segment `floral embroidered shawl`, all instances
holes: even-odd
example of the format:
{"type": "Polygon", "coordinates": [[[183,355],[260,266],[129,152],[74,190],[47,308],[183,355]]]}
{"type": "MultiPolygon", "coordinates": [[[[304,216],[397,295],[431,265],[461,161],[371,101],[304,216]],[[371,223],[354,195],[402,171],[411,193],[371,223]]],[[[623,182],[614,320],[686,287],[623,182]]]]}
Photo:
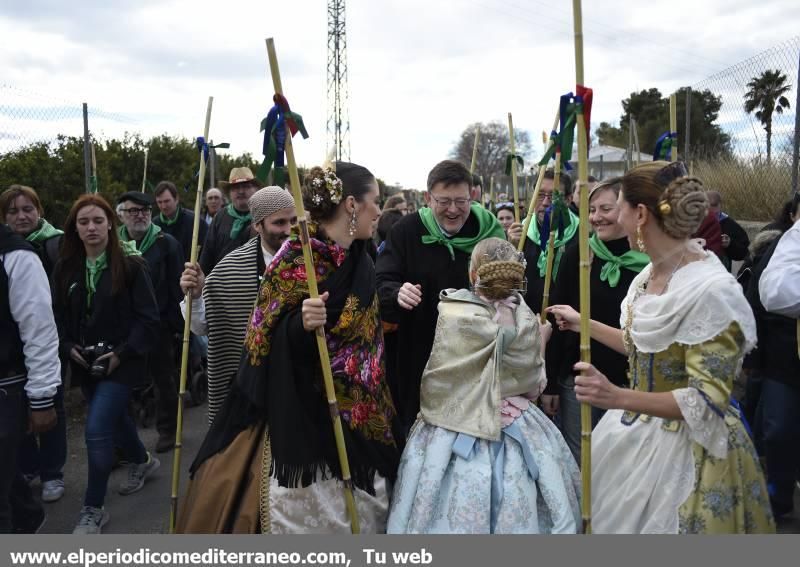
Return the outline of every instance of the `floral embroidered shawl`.
{"type": "MultiPolygon", "coordinates": [[[[192,469],[197,468],[202,460],[226,447],[240,431],[259,420],[266,419],[272,451],[272,475],[284,486],[308,486],[328,470],[341,480],[341,475],[329,411],[325,395],[315,335],[302,329],[301,306],[308,293],[306,273],[299,237],[296,230],[280,249],[267,269],[247,329],[242,361],[230,393],[192,469]]],[[[365,241],[355,241],[348,250],[317,234],[316,227],[310,226],[312,252],[320,293],[328,291],[326,338],[353,482],[360,488],[372,492],[375,471],[390,479],[395,478],[399,457],[391,430],[391,423],[395,413],[385,379],[383,335],[379,317],[374,265],[367,253],[365,241]]]]}

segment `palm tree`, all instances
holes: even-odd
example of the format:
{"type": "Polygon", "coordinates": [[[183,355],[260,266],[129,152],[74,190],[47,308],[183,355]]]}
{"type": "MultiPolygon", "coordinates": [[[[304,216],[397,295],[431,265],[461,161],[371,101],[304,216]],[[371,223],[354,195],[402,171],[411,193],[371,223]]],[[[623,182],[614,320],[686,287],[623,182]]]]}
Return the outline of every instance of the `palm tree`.
{"type": "Polygon", "coordinates": [[[784,110],[790,108],[789,100],[784,95],[791,90],[791,85],[786,84],[787,76],[779,70],[766,70],[760,76],[752,78],[747,85],[749,89],[744,96],[745,103],[744,108],[749,115],[755,111],[755,116],[762,124],[766,132],[767,159],[768,163],[771,158],[772,124],[773,113],[782,114],[784,110]]]}

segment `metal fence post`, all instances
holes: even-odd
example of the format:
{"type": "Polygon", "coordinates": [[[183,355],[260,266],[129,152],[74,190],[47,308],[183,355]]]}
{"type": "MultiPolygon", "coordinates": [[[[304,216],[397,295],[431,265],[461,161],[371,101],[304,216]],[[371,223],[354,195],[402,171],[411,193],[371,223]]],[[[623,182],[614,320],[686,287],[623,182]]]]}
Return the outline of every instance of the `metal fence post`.
{"type": "Polygon", "coordinates": [[[691,87],[687,87],[686,91],[685,116],[685,131],[684,154],[684,160],[686,163],[690,163],[690,143],[691,121],[691,109],[692,91],[691,87]]]}
{"type": "Polygon", "coordinates": [[[91,154],[88,123],[88,106],[85,102],[82,104],[83,118],[83,123],[84,131],[83,135],[84,139],[84,162],[85,184],[85,193],[91,193],[91,177],[92,173],[91,168],[91,154]]]}
{"type": "Polygon", "coordinates": [[[798,70],[797,81],[795,85],[797,91],[797,95],[795,105],[795,121],[793,147],[791,185],[791,195],[798,191],[798,168],[800,164],[800,108],[797,107],[800,105],[800,55],[798,58],[798,70]]]}

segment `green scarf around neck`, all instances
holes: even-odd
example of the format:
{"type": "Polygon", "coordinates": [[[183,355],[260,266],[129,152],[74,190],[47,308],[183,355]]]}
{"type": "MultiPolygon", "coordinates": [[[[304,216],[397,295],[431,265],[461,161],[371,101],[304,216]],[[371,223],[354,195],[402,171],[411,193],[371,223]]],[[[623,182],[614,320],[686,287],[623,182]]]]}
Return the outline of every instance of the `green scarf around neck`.
{"type": "Polygon", "coordinates": [[[598,238],[596,234],[592,234],[589,240],[589,244],[594,254],[604,262],[600,275],[601,281],[607,281],[611,288],[615,288],[619,282],[622,268],[638,273],[650,262],[649,256],[639,251],[629,250],[620,256],[613,255],[602,240],[598,238]]]}
{"type": "Polygon", "coordinates": [[[166,226],[170,226],[175,224],[179,220],[181,213],[182,207],[178,206],[174,219],[170,219],[163,214],[163,212],[159,213],[159,217],[162,223],[166,226]]]}
{"type": "Polygon", "coordinates": [[[232,203],[229,203],[226,207],[227,213],[234,219],[230,234],[230,239],[236,239],[240,233],[244,228],[252,219],[250,212],[243,214],[236,210],[232,203]]]}
{"type": "Polygon", "coordinates": [[[27,242],[37,243],[37,244],[56,236],[63,235],[63,231],[55,228],[47,221],[41,217],[37,225],[37,229],[30,233],[26,238],[27,242]]]}
{"type": "MultiPolygon", "coordinates": [[[[563,253],[564,245],[572,239],[576,233],[579,225],[579,217],[569,210],[569,224],[564,229],[560,238],[557,232],[554,247],[556,254],[553,264],[552,281],[556,280],[561,257],[563,253]]],[[[527,238],[538,247],[540,242],[540,235],[538,223],[538,219],[533,218],[529,225],[527,238]]],[[[548,250],[547,248],[541,251],[537,263],[540,277],[544,277],[546,273],[546,266],[548,250]]],[[[557,227],[551,227],[551,230],[557,230],[557,227]]]]}
{"type": "Polygon", "coordinates": [[[93,296],[95,294],[97,285],[101,277],[103,272],[107,267],[107,258],[106,251],[103,251],[96,259],[92,260],[87,257],[85,265],[86,271],[87,306],[91,307],[93,296]]]}
{"type": "MultiPolygon", "coordinates": [[[[91,307],[93,295],[95,294],[97,285],[102,276],[103,271],[108,267],[106,250],[104,250],[95,260],[91,260],[87,257],[85,261],[86,273],[87,306],[91,307]]],[[[136,248],[134,241],[120,241],[120,245],[125,256],[140,256],[141,254],[136,248]]]]}
{"type": "MultiPolygon", "coordinates": [[[[145,254],[155,242],[159,233],[161,232],[161,228],[152,222],[147,231],[142,238],[137,248],[140,254],[145,254]]],[[[136,246],[136,241],[131,238],[128,233],[126,225],[121,225],[118,230],[119,236],[121,242],[132,242],[135,248],[136,246]]]]}
{"type": "Polygon", "coordinates": [[[497,237],[505,240],[505,234],[502,227],[496,217],[478,203],[472,202],[470,206],[470,214],[475,216],[480,224],[478,234],[472,237],[465,237],[455,236],[451,238],[446,237],[435,218],[431,209],[427,207],[419,210],[419,216],[428,233],[422,237],[422,244],[437,244],[445,246],[450,253],[451,259],[455,259],[454,249],[470,254],[477,243],[489,237],[497,237]]]}

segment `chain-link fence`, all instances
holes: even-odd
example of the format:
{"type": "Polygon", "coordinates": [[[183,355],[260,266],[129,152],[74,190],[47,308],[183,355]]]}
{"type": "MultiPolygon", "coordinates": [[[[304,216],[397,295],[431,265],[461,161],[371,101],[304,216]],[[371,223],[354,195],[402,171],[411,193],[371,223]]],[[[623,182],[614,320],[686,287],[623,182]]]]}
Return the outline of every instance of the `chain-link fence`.
{"type": "MultiPolygon", "coordinates": [[[[60,136],[83,138],[84,128],[82,103],[60,99],[54,97],[16,88],[6,84],[0,84],[0,115],[2,122],[0,129],[0,156],[37,143],[55,143],[60,136]]],[[[108,112],[95,108],[89,102],[87,106],[89,131],[94,139],[121,137],[124,133],[138,128],[138,121],[133,117],[119,113],[108,112]]]]}
{"type": "MultiPolygon", "coordinates": [[[[767,221],[776,216],[792,191],[793,166],[796,170],[795,144],[800,52],[800,37],[796,37],[720,72],[692,86],[692,91],[699,92],[708,91],[722,100],[716,123],[724,134],[722,141],[723,147],[706,147],[694,141],[697,133],[689,132],[688,150],[680,148],[694,170],[710,188],[718,190],[723,194],[723,206],[730,213],[742,219],[767,221]]],[[[678,143],[685,144],[682,136],[678,143]]]]}

